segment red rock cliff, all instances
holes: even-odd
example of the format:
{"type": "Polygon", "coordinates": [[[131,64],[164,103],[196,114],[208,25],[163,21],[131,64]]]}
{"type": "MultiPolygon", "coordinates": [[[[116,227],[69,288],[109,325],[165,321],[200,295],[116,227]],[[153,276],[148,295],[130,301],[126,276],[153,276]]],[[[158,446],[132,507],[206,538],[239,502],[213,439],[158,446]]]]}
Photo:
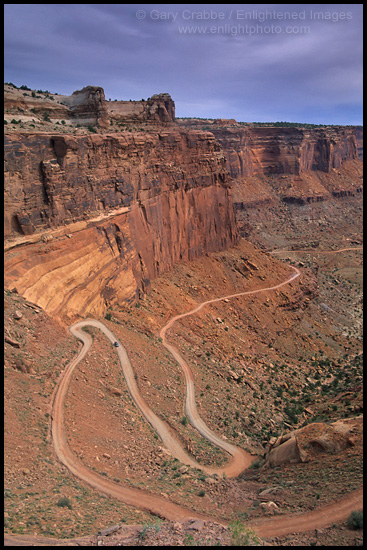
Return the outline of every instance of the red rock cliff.
{"type": "Polygon", "coordinates": [[[353,165],[360,164],[359,153],[361,146],[361,139],[356,127],[330,127],[309,129],[294,127],[265,127],[245,126],[227,121],[225,125],[212,123],[209,129],[220,144],[227,161],[227,166],[234,183],[234,202],[241,208],[263,204],[276,203],[280,201],[302,204],[324,200],[333,196],[353,195],[363,190],[359,167],[353,165]]]}
{"type": "Polygon", "coordinates": [[[243,127],[236,125],[232,128],[228,126],[224,128],[213,124],[211,130],[220,144],[228,160],[228,167],[233,178],[258,174],[299,174],[310,170],[328,172],[333,168],[337,168],[346,161],[358,158],[357,138],[355,129],[347,127],[335,127],[308,129],[289,127],[243,127]]]}
{"type": "Polygon", "coordinates": [[[131,300],[148,288],[151,280],[180,260],[189,260],[209,251],[219,250],[236,242],[237,237],[231,191],[227,179],[225,160],[213,136],[206,132],[164,129],[153,132],[132,132],[125,135],[97,135],[86,136],[27,134],[13,133],[6,136],[5,151],[5,234],[12,235],[16,232],[36,236],[39,230],[71,223],[69,238],[64,234],[52,240],[52,244],[39,242],[9,253],[6,258],[5,281],[10,286],[15,286],[25,296],[56,315],[66,310],[75,314],[90,312],[102,314],[110,301],[131,300]],[[74,232],[75,222],[106,214],[109,210],[117,215],[95,222],[90,221],[74,232]]]}

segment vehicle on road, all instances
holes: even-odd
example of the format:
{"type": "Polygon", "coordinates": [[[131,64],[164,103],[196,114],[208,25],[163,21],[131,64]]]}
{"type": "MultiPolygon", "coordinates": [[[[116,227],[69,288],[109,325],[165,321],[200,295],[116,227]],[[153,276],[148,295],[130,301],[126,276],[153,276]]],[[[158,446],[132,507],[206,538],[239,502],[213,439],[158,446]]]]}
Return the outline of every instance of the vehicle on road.
{"type": "Polygon", "coordinates": [[[119,347],[119,343],[116,341],[115,340],[114,345],[115,347],[119,347]]]}

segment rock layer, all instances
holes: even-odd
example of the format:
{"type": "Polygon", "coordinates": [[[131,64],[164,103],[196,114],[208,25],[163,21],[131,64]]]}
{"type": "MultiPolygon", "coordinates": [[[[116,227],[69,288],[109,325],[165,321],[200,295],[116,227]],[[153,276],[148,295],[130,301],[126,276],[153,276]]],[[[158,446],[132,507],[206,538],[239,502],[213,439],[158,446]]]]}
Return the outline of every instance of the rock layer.
{"type": "Polygon", "coordinates": [[[222,155],[212,135],[203,132],[168,129],[149,133],[137,132],[124,136],[94,135],[88,137],[10,134],[6,141],[5,213],[5,233],[10,235],[17,231],[27,235],[36,230],[56,227],[115,210],[125,212],[96,222],[90,221],[85,228],[55,238],[48,242],[46,238],[26,247],[11,250],[6,257],[5,281],[8,286],[16,286],[19,292],[57,316],[64,310],[74,314],[104,314],[109,303],[133,300],[148,288],[152,279],[181,260],[190,260],[206,252],[220,250],[236,242],[237,236],[232,198],[222,155]]]}
{"type": "Polygon", "coordinates": [[[235,178],[260,174],[271,175],[294,174],[298,175],[307,171],[318,171],[329,172],[333,168],[338,168],[346,161],[358,158],[357,138],[355,129],[346,127],[335,127],[307,129],[292,127],[242,127],[238,125],[224,127],[213,125],[211,130],[220,143],[228,161],[231,176],[235,178]]]}

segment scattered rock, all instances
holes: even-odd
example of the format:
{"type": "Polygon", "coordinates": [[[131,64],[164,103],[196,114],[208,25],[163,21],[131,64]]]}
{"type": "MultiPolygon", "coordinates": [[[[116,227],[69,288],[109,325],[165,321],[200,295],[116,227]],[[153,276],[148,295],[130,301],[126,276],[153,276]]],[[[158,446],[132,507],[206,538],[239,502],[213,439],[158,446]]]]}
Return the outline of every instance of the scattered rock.
{"type": "Polygon", "coordinates": [[[271,487],[260,492],[259,495],[260,497],[265,496],[269,494],[277,492],[279,489],[279,487],[275,486],[276,487],[271,487]]]}
{"type": "Polygon", "coordinates": [[[116,532],[120,527],[120,525],[114,525],[101,530],[98,533],[99,536],[106,536],[111,535],[111,534],[116,532]]]}
{"type": "Polygon", "coordinates": [[[16,341],[5,335],[5,342],[8,343],[14,347],[19,348],[20,348],[20,343],[16,341]]]}
{"type": "Polygon", "coordinates": [[[18,310],[16,310],[14,314],[14,319],[18,320],[22,318],[23,316],[23,314],[18,310]]]}
{"type": "Polygon", "coordinates": [[[193,530],[200,531],[204,528],[204,521],[200,519],[196,520],[194,522],[187,526],[187,529],[193,530]]]}
{"type": "Polygon", "coordinates": [[[279,507],[272,501],[267,501],[269,502],[264,502],[260,503],[260,507],[264,510],[271,515],[278,512],[279,511],[279,507]]]}
{"type": "Polygon", "coordinates": [[[27,374],[32,373],[33,369],[30,363],[26,360],[22,358],[16,358],[14,361],[13,365],[15,369],[27,374]]]}
{"type": "Polygon", "coordinates": [[[106,387],[107,391],[108,391],[113,395],[118,396],[122,396],[123,394],[122,390],[119,389],[114,387],[106,387]]]}
{"type": "Polygon", "coordinates": [[[217,484],[218,482],[219,481],[212,477],[207,477],[205,480],[205,482],[211,485],[217,484]]]}

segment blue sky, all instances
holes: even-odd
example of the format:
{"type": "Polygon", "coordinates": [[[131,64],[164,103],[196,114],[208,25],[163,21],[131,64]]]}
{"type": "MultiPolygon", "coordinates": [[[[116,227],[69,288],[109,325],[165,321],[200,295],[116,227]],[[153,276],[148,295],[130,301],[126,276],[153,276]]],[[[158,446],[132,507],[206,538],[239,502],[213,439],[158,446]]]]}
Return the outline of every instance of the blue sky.
{"type": "Polygon", "coordinates": [[[6,4],[4,11],[4,81],[68,95],[87,85],[103,86],[107,99],[140,99],[164,92],[170,93],[176,104],[176,116],[219,118],[234,118],[240,121],[282,121],[339,124],[362,124],[362,4],[89,4],[6,4]]]}

